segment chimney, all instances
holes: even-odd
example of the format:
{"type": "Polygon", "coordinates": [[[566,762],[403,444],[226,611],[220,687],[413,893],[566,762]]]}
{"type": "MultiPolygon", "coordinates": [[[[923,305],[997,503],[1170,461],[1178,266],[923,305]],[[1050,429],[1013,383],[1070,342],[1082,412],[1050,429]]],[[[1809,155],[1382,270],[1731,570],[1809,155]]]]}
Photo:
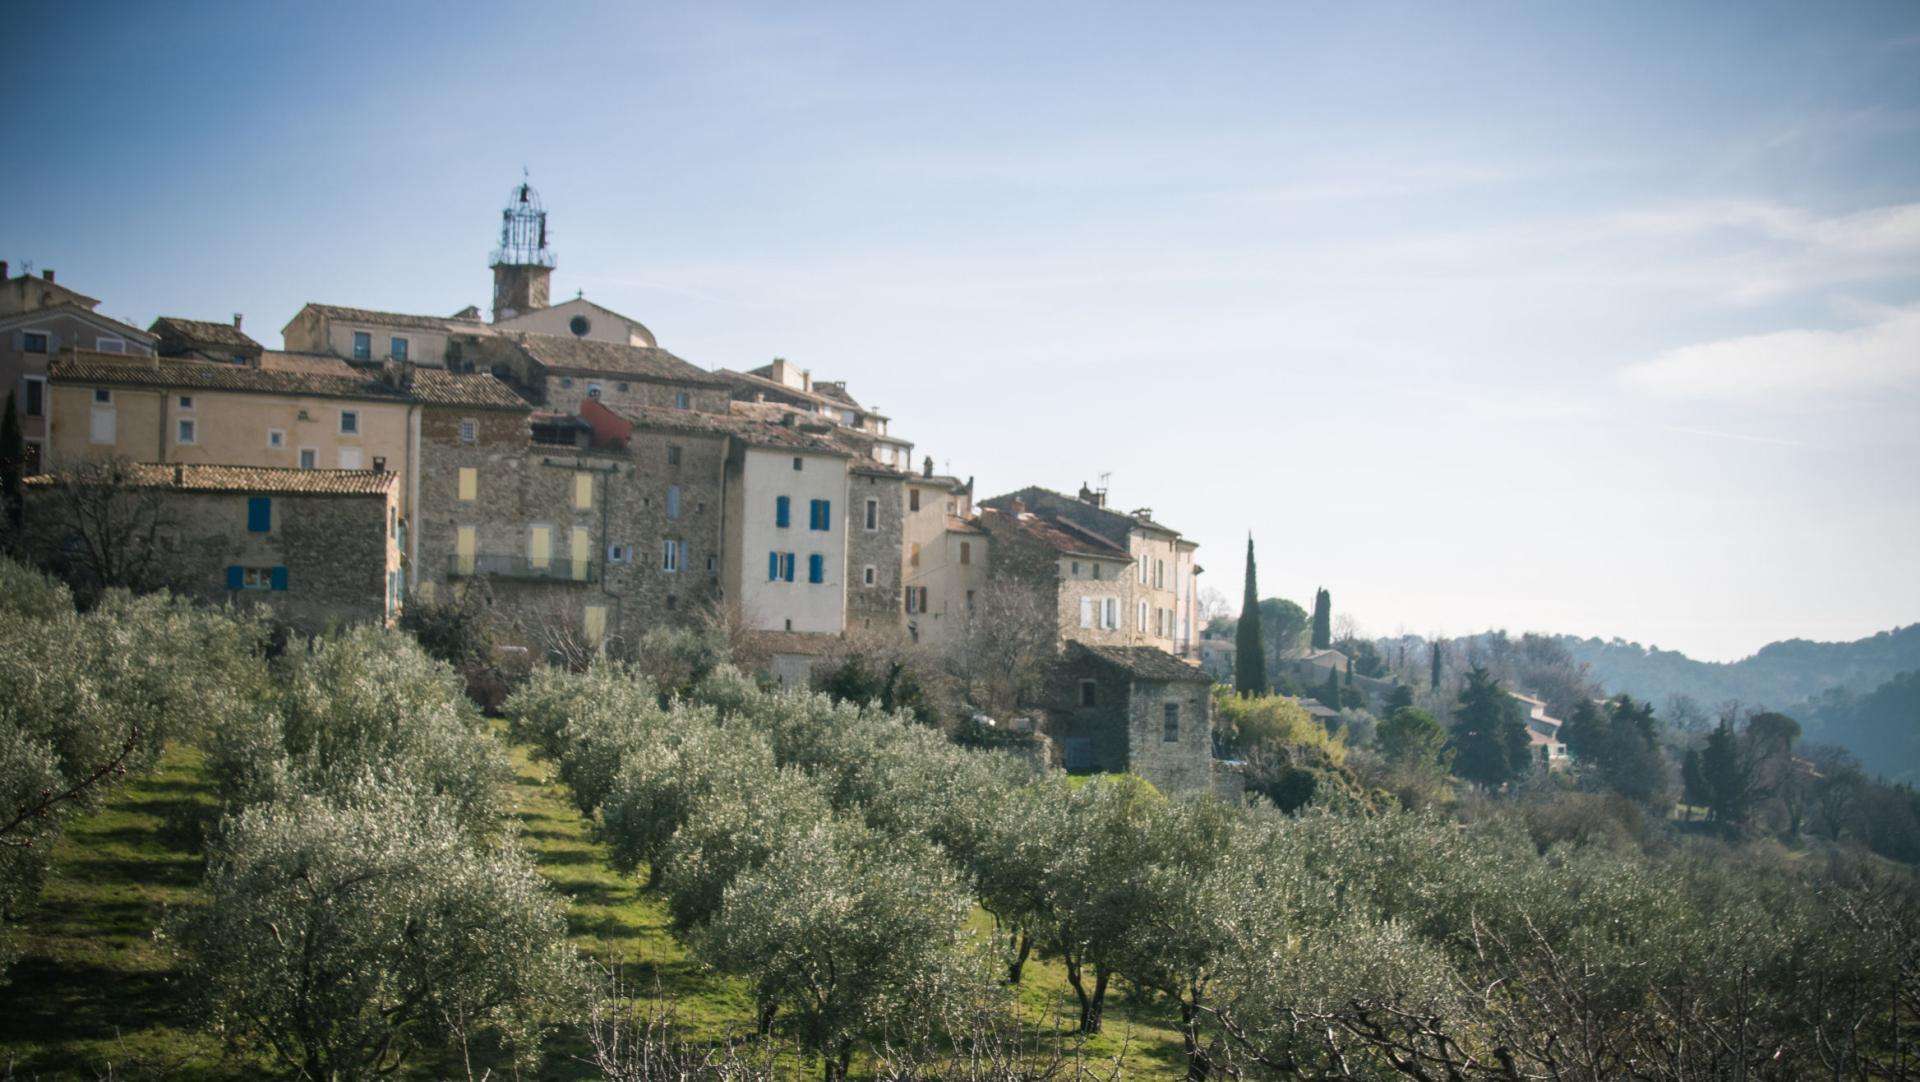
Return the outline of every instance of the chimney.
{"type": "Polygon", "coordinates": [[[923,461],[923,477],[930,478],[934,476],[934,466],[932,458],[928,454],[923,461]]]}
{"type": "Polygon", "coordinates": [[[1026,505],[1024,500],[1018,497],[1014,497],[1010,502],[1009,508],[1011,516],[1018,518],[1026,514],[1026,505]]]}
{"type": "Polygon", "coordinates": [[[372,460],[373,464],[373,471],[377,473],[382,473],[386,472],[386,458],[383,456],[374,456],[372,460]]]}
{"type": "Polygon", "coordinates": [[[810,393],[814,390],[810,370],[801,370],[802,389],[810,393]]]}
{"type": "Polygon", "coordinates": [[[47,283],[55,283],[55,273],[53,269],[43,269],[43,278],[47,283]]]}
{"type": "Polygon", "coordinates": [[[233,318],[233,327],[237,330],[242,329],[243,321],[243,314],[239,313],[234,313],[233,318]]]}

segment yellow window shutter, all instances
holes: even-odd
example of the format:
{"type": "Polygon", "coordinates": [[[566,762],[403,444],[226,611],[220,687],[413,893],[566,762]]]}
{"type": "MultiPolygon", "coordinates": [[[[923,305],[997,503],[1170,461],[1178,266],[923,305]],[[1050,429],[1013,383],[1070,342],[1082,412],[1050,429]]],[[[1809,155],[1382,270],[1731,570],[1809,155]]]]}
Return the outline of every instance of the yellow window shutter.
{"type": "Polygon", "coordinates": [[[472,526],[461,526],[457,528],[456,553],[458,570],[464,574],[473,574],[475,557],[477,546],[477,535],[476,528],[472,526]]]}
{"type": "Polygon", "coordinates": [[[593,478],[590,472],[576,472],[574,479],[574,487],[573,504],[576,509],[583,510],[591,509],[593,500],[593,478]]]}
{"type": "Polygon", "coordinates": [[[590,551],[590,535],[588,529],[581,527],[572,527],[570,535],[570,549],[571,577],[576,580],[584,580],[586,577],[590,551]]]}
{"type": "Polygon", "coordinates": [[[606,607],[597,605],[591,605],[584,608],[583,631],[588,642],[597,648],[604,640],[606,619],[606,607]]]}
{"type": "Polygon", "coordinates": [[[529,562],[533,569],[540,570],[548,568],[551,562],[551,527],[544,525],[537,525],[530,528],[529,543],[529,562]]]}
{"type": "Polygon", "coordinates": [[[460,501],[470,502],[477,499],[477,468],[471,467],[460,467],[458,478],[458,497],[460,501]]]}

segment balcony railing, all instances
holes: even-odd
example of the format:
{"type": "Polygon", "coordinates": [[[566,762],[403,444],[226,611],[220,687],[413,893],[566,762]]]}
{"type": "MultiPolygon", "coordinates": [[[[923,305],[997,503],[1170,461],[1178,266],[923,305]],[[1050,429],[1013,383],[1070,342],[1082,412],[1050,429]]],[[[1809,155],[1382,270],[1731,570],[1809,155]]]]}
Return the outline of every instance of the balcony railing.
{"type": "Polygon", "coordinates": [[[453,578],[488,576],[512,579],[593,584],[599,582],[600,574],[597,564],[592,561],[579,562],[558,558],[539,560],[523,556],[483,555],[462,556],[457,554],[448,557],[448,577],[453,578]]]}

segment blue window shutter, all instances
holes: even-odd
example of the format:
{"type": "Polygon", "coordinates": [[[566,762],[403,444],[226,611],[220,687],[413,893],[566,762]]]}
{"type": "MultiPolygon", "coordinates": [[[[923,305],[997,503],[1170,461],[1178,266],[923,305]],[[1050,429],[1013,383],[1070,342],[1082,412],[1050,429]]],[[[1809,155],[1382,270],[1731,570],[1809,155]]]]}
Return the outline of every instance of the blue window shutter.
{"type": "Polygon", "coordinates": [[[284,591],[288,589],[288,569],[284,566],[276,566],[271,569],[271,589],[277,591],[284,591]]]}
{"type": "Polygon", "coordinates": [[[238,565],[227,566],[226,573],[227,588],[231,590],[240,590],[244,587],[243,568],[238,565]]]}
{"type": "Polygon", "coordinates": [[[822,531],[831,531],[831,500],[821,500],[819,513],[820,523],[818,528],[822,531]]]}
{"type": "Polygon", "coordinates": [[[779,579],[779,554],[776,552],[770,552],[769,557],[769,581],[773,581],[779,579]]]}
{"type": "Polygon", "coordinates": [[[248,503],[248,528],[250,532],[269,532],[271,528],[271,497],[250,497],[248,503]]]}
{"type": "Polygon", "coordinates": [[[790,525],[790,501],[788,496],[779,496],[776,500],[776,527],[785,528],[790,525]]]}
{"type": "Polygon", "coordinates": [[[781,564],[782,568],[782,577],[784,581],[791,582],[795,581],[795,555],[791,552],[782,554],[781,564]]]}
{"type": "Polygon", "coordinates": [[[811,554],[809,558],[808,582],[818,584],[824,582],[824,557],[819,554],[811,554]]]}

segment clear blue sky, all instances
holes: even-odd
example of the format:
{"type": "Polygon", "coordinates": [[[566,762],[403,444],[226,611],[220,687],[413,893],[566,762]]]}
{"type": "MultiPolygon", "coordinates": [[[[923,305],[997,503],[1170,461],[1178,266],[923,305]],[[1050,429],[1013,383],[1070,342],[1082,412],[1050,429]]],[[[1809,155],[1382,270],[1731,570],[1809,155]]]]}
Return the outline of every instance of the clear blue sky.
{"type": "Polygon", "coordinates": [[[161,313],[221,319],[238,310],[265,342],[308,300],[442,314],[489,300],[486,254],[506,192],[528,166],[552,213],[558,295],[576,291],[647,322],[666,347],[703,366],[747,367],[781,354],[851,387],[984,495],[1032,482],[1069,489],[1109,471],[1116,505],[1145,506],[1201,541],[1207,582],[1237,602],[1246,532],[1259,541],[1262,592],[1307,601],[1320,585],[1368,630],[1460,633],[1492,626],[1618,636],[1727,660],[1779,637],[1849,638],[1920,619],[1920,4],[1061,5],[475,6],[10,6],[9,164],[0,258],[34,261],[139,324],[161,313]]]}

